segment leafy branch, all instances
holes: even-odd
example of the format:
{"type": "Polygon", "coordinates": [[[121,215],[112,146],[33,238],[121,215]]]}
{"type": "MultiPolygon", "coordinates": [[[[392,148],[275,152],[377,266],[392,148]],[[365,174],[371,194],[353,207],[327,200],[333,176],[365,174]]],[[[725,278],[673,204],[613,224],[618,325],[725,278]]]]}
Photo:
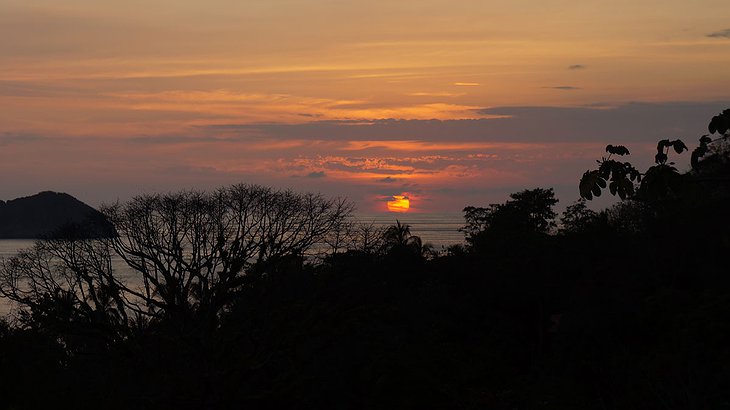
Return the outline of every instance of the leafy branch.
{"type": "Polygon", "coordinates": [[[708,131],[712,134],[718,133],[720,136],[714,140],[707,134],[701,136],[699,140],[701,144],[692,152],[691,159],[691,165],[693,170],[697,171],[700,167],[700,159],[709,152],[709,144],[721,140],[728,140],[730,136],[730,109],[726,109],[721,114],[714,116],[708,126],[708,131]]]}
{"type": "MultiPolygon", "coordinates": [[[[609,155],[596,161],[599,165],[598,169],[586,171],[579,182],[580,197],[590,200],[601,195],[603,189],[607,187],[612,195],[617,195],[623,200],[632,197],[639,192],[644,199],[660,199],[671,195],[679,186],[681,177],[673,162],[668,162],[671,149],[678,154],[688,151],[686,144],[680,139],[673,140],[663,139],[658,142],[655,158],[655,164],[644,173],[639,172],[631,163],[617,161],[611,158],[614,155],[622,156],[630,154],[628,149],[621,145],[607,145],[606,150],[609,155]],[[639,183],[639,190],[634,186],[639,183]]],[[[726,109],[720,114],[713,117],[708,126],[708,130],[712,134],[717,133],[721,136],[713,140],[709,135],[704,135],[699,138],[700,145],[692,152],[691,163],[693,170],[697,171],[701,166],[700,159],[709,152],[709,144],[719,140],[727,140],[730,136],[730,109],[726,109]]]]}
{"type": "Polygon", "coordinates": [[[633,195],[635,191],[634,186],[634,181],[641,182],[641,174],[633,165],[628,162],[621,162],[610,158],[614,155],[622,156],[631,154],[625,146],[620,145],[616,146],[612,145],[607,145],[606,150],[609,155],[598,160],[599,169],[586,171],[581,179],[579,187],[581,197],[590,200],[595,196],[600,196],[604,188],[608,187],[612,195],[618,195],[623,199],[627,198],[633,195]]]}

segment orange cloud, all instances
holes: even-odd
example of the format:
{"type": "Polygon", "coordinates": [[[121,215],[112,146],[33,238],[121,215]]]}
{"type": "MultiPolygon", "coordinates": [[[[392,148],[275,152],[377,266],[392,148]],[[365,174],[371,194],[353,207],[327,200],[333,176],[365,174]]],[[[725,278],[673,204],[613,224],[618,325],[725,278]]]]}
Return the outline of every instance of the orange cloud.
{"type": "Polygon", "coordinates": [[[492,150],[497,149],[506,150],[523,150],[540,148],[541,144],[527,143],[497,143],[487,142],[483,143],[477,142],[436,142],[407,140],[397,141],[391,140],[381,141],[348,141],[343,149],[347,151],[356,151],[377,148],[398,151],[410,151],[414,152],[425,151],[433,152],[444,151],[492,150]]]}

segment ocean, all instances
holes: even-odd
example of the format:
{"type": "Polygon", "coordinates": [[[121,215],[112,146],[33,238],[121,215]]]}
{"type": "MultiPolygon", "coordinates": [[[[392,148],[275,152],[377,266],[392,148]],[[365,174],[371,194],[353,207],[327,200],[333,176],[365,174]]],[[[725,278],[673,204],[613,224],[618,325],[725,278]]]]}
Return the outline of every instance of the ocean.
{"type": "Polygon", "coordinates": [[[428,243],[434,246],[436,250],[464,242],[464,234],[458,230],[464,225],[463,214],[430,214],[408,213],[393,213],[385,214],[381,213],[379,214],[359,214],[355,216],[360,222],[367,223],[373,222],[376,225],[388,226],[396,224],[396,220],[402,224],[406,224],[410,226],[411,235],[419,236],[424,244],[428,243]]]}

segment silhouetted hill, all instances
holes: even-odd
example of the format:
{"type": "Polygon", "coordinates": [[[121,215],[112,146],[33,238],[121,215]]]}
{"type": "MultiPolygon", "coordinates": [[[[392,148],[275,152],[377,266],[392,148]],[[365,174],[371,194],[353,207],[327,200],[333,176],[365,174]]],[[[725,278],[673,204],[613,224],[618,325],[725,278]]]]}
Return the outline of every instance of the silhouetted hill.
{"type": "Polygon", "coordinates": [[[113,228],[100,212],[68,194],[45,191],[32,196],[14,199],[7,202],[0,200],[0,239],[9,239],[41,238],[45,237],[71,234],[84,237],[97,237],[108,236],[113,233],[113,228]]]}

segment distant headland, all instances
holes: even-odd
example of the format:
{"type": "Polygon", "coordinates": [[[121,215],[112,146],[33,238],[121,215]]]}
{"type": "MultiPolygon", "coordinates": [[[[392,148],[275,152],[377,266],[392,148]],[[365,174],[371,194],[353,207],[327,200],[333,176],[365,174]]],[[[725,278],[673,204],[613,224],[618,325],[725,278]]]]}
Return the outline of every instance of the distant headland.
{"type": "Polygon", "coordinates": [[[0,239],[24,239],[45,238],[71,234],[88,238],[105,237],[113,235],[114,230],[112,226],[99,211],[68,194],[48,191],[44,191],[34,195],[6,201],[0,200],[0,239]]]}

